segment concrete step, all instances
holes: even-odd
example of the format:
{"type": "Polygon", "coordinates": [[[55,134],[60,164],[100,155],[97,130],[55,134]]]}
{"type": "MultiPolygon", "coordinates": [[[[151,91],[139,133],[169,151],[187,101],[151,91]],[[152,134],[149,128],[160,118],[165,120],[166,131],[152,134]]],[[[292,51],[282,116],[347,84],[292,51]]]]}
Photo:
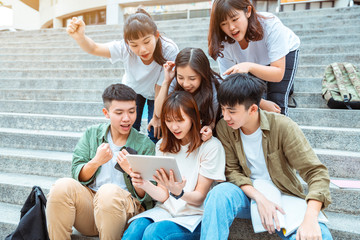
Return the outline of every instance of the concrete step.
{"type": "MultiPolygon", "coordinates": [[[[296,77],[301,78],[305,78],[311,77],[320,78],[323,76],[326,66],[327,65],[318,65],[312,64],[314,65],[299,65],[297,70],[296,77]]],[[[357,63],[355,63],[355,66],[357,66],[357,63]]]]}
{"type": "MultiPolygon", "coordinates": [[[[358,11],[350,12],[346,14],[341,13],[333,14],[326,14],[314,15],[310,17],[308,16],[297,16],[285,17],[281,17],[282,22],[286,25],[301,23],[306,24],[320,22],[324,21],[331,22],[335,22],[347,20],[352,19],[359,19],[360,15],[360,10],[358,11]]],[[[327,26],[331,26],[330,24],[327,26]]]]}
{"type": "Polygon", "coordinates": [[[66,152],[50,151],[36,150],[24,149],[4,148],[0,148],[0,163],[3,167],[2,172],[19,174],[23,174],[44,176],[60,178],[63,177],[71,177],[71,169],[72,153],[66,152]]]}
{"type": "Polygon", "coordinates": [[[325,126],[329,127],[350,128],[360,128],[360,122],[356,119],[360,119],[360,111],[358,110],[337,109],[305,108],[289,108],[289,117],[302,126],[325,126]]]}
{"type": "Polygon", "coordinates": [[[102,117],[103,115],[102,110],[103,106],[102,102],[80,102],[58,101],[37,101],[15,100],[10,101],[6,100],[0,100],[0,112],[15,113],[20,113],[43,114],[49,114],[62,115],[65,113],[71,116],[81,116],[102,117]]]}
{"type": "MultiPolygon", "coordinates": [[[[83,89],[92,90],[99,90],[104,89],[111,84],[121,82],[121,79],[117,78],[107,78],[100,81],[98,79],[90,78],[81,78],[77,79],[73,78],[69,79],[41,78],[43,79],[36,78],[32,79],[16,78],[2,78],[1,81],[0,91],[3,90],[21,90],[32,89],[43,90],[47,89],[60,90],[79,90],[83,89]]],[[[299,78],[295,77],[294,87],[296,92],[313,92],[315,93],[321,91],[322,87],[322,78],[299,78]]]]}
{"type": "MultiPolygon", "coordinates": [[[[0,147],[13,148],[27,148],[37,150],[62,151],[72,152],[78,140],[82,133],[78,132],[34,130],[26,129],[0,128],[0,147]]],[[[313,148],[317,148],[360,152],[360,128],[343,128],[311,126],[300,126],[313,148]]]]}
{"type": "MultiPolygon", "coordinates": [[[[54,61],[42,59],[38,61],[32,60],[34,61],[9,61],[3,62],[1,66],[0,65],[0,70],[7,70],[12,69],[19,70],[17,69],[35,70],[40,69],[38,70],[59,69],[95,69],[93,68],[100,69],[111,69],[115,68],[120,69],[124,69],[124,66],[122,62],[117,62],[113,64],[107,59],[98,57],[97,59],[89,60],[75,60],[71,59],[65,60],[56,60],[54,61]]],[[[210,63],[213,68],[218,67],[217,63],[211,58],[209,58],[210,63]]],[[[71,54],[67,57],[71,58],[71,54]]],[[[52,56],[55,57],[57,56],[52,56]]]]}
{"type": "Polygon", "coordinates": [[[326,102],[322,97],[321,93],[320,92],[316,93],[308,92],[295,92],[292,96],[294,97],[297,103],[297,107],[302,108],[324,108],[328,109],[326,102]]]}
{"type": "MultiPolygon", "coordinates": [[[[65,33],[50,35],[41,35],[34,39],[29,39],[32,37],[17,37],[15,40],[14,37],[6,37],[0,38],[2,41],[2,47],[14,47],[18,46],[27,47],[37,47],[41,46],[46,47],[56,47],[60,45],[65,46],[77,46],[77,43],[69,36],[65,33]]],[[[333,35],[337,35],[347,33],[359,33],[360,31],[359,25],[354,24],[344,27],[344,25],[323,27],[324,28],[316,28],[311,25],[304,28],[298,28],[292,29],[300,37],[310,36],[333,35]]],[[[197,24],[190,28],[186,25],[179,25],[176,29],[160,30],[161,35],[169,38],[175,40],[182,36],[198,36],[198,39],[207,40],[208,30],[208,24],[197,24]]],[[[123,35],[121,31],[110,31],[86,32],[86,35],[97,42],[110,42],[110,41],[123,39],[123,35]]]]}
{"type": "Polygon", "coordinates": [[[0,128],[28,129],[33,130],[39,130],[60,131],[81,132],[85,132],[86,128],[92,125],[109,122],[110,121],[103,116],[101,117],[92,117],[61,115],[35,114],[9,113],[0,112],[0,128]]]}
{"type": "MultiPolygon", "coordinates": [[[[23,204],[25,201],[29,192],[31,191],[32,186],[36,185],[41,187],[45,195],[49,192],[51,185],[59,178],[45,176],[31,175],[16,173],[0,172],[0,202],[8,203],[13,204],[23,204]]],[[[354,215],[360,215],[360,210],[358,206],[360,206],[360,198],[358,198],[360,191],[360,189],[341,189],[335,185],[330,184],[330,188],[332,203],[327,210],[333,212],[346,213],[354,215]]]]}
{"type": "Polygon", "coordinates": [[[334,62],[351,62],[357,65],[360,61],[360,57],[359,53],[352,53],[332,54],[302,54],[302,52],[300,52],[300,57],[299,64],[302,65],[312,65],[310,64],[319,65],[328,65],[334,62]]]}
{"type": "MultiPolygon", "coordinates": [[[[64,68],[68,69],[79,68],[123,68],[122,62],[118,62],[112,65],[109,60],[105,58],[98,57],[83,53],[84,54],[63,54],[41,55],[43,54],[35,55],[3,55],[0,69],[58,69],[64,68]]],[[[300,65],[318,65],[325,66],[335,62],[351,62],[357,64],[360,60],[360,50],[359,52],[335,54],[303,54],[300,51],[300,65]]],[[[209,60],[214,67],[218,64],[209,57],[209,60]]]]}
{"type": "MultiPolygon", "coordinates": [[[[2,213],[0,216],[0,239],[5,239],[6,236],[15,230],[17,226],[20,219],[20,211],[22,207],[23,206],[19,205],[4,203],[0,202],[0,212],[2,213]]],[[[71,238],[73,240],[99,240],[99,238],[97,237],[87,237],[83,236],[78,232],[74,229],[71,238]]],[[[30,194],[30,190],[29,193],[27,194],[30,194]]]]}
{"type": "Polygon", "coordinates": [[[72,152],[76,145],[79,139],[82,135],[82,133],[76,132],[54,131],[42,131],[38,130],[18,129],[4,128],[0,128],[0,147],[5,148],[23,148],[37,150],[60,151],[68,152],[72,152]]]}
{"type": "MultiPolygon", "coordinates": [[[[6,148],[0,148],[0,164],[5,167],[1,170],[4,172],[36,175],[40,175],[54,177],[70,177],[70,172],[72,153],[67,152],[49,151],[24,149],[6,148]]],[[[321,162],[328,168],[330,176],[333,178],[349,178],[360,179],[360,152],[351,152],[338,150],[318,149],[314,149],[321,162]]]]}
{"type": "MultiPolygon", "coordinates": [[[[354,215],[334,213],[330,212],[325,212],[329,220],[328,226],[332,234],[334,240],[353,240],[360,239],[360,217],[354,215]]],[[[255,240],[276,240],[281,239],[275,234],[271,235],[267,233],[262,233],[254,234],[251,222],[251,220],[239,219],[235,219],[230,229],[230,233],[229,240],[246,240],[250,239],[255,240]]]]}
{"type": "Polygon", "coordinates": [[[360,7],[355,5],[352,7],[344,7],[338,8],[334,7],[334,8],[314,9],[305,10],[297,11],[283,12],[277,13],[277,16],[281,18],[296,17],[304,17],[308,16],[311,17],[314,15],[320,16],[321,15],[340,14],[347,14],[351,13],[358,12],[360,11],[360,7]]]}
{"type": "MultiPolygon", "coordinates": [[[[73,78],[117,78],[121,79],[124,73],[124,68],[117,68],[108,64],[109,68],[90,68],[92,69],[85,68],[80,71],[76,69],[72,68],[43,69],[19,69],[21,68],[8,69],[0,72],[0,78],[27,78],[25,79],[34,78],[62,78],[66,79],[73,78]]],[[[310,77],[322,77],[323,74],[326,67],[325,65],[299,65],[296,76],[299,78],[310,77]]],[[[218,69],[214,61],[211,65],[215,72],[218,69]]]]}
{"type": "Polygon", "coordinates": [[[322,91],[322,77],[295,77],[294,86],[294,91],[297,92],[318,93],[322,91]]]}
{"type": "Polygon", "coordinates": [[[11,89],[2,89],[0,92],[0,100],[29,100],[52,101],[64,101],[62,100],[71,101],[79,101],[102,102],[102,97],[103,89],[96,90],[74,89],[67,90],[55,89],[23,89],[19,90],[11,89]]]}
{"type": "Polygon", "coordinates": [[[47,195],[50,189],[50,188],[57,179],[58,178],[50,177],[40,176],[15,173],[8,173],[0,172],[0,202],[20,205],[24,204],[24,203],[32,189],[33,186],[36,185],[41,187],[45,195],[47,195]]]}
{"type": "MultiPolygon", "coordinates": [[[[328,226],[333,236],[334,240],[354,240],[360,238],[360,233],[357,227],[360,225],[360,217],[347,214],[343,214],[328,212],[326,212],[327,217],[328,215],[329,221],[328,226]]],[[[280,238],[276,235],[271,235],[264,233],[254,234],[252,226],[250,220],[239,219],[235,219],[234,223],[232,224],[229,239],[234,240],[246,240],[250,239],[255,240],[273,240],[280,238]]],[[[3,239],[16,228],[20,217],[20,212],[21,206],[17,205],[4,203],[0,203],[0,212],[5,213],[0,216],[0,236],[3,239]]],[[[75,229],[72,236],[72,240],[97,240],[100,238],[94,237],[87,237],[81,236],[75,229]]]]}
{"type": "MultiPolygon", "coordinates": [[[[73,60],[78,59],[75,55],[83,55],[86,54],[78,47],[74,47],[65,46],[61,47],[30,47],[26,48],[22,47],[18,47],[6,48],[0,47],[0,60],[10,60],[7,56],[13,56],[20,57],[24,55],[34,54],[35,56],[42,55],[73,55],[75,56],[73,60]]],[[[301,54],[327,54],[332,53],[336,54],[345,53],[355,53],[360,52],[360,45],[356,41],[349,43],[350,42],[331,43],[315,44],[302,42],[300,47],[301,51],[301,54]]],[[[205,37],[202,41],[190,41],[176,42],[180,50],[186,47],[194,47],[203,49],[207,54],[207,42],[205,37]]],[[[95,58],[89,55],[89,59],[95,59],[95,58]]],[[[17,58],[14,60],[22,60],[21,58],[17,58]]],[[[83,57],[79,56],[79,58],[83,59],[83,57]]],[[[87,60],[86,58],[83,60],[87,60]]]]}
{"type": "Polygon", "coordinates": [[[24,69],[9,69],[0,72],[0,78],[50,78],[48,77],[55,78],[99,78],[99,81],[101,81],[101,78],[117,78],[121,79],[124,73],[124,69],[112,68],[106,68],[108,69],[100,68],[94,68],[92,69],[84,69],[81,71],[74,69],[30,69],[32,70],[24,69]]]}
{"type": "Polygon", "coordinates": [[[328,168],[329,174],[331,178],[346,178],[359,179],[360,173],[360,152],[352,152],[339,150],[319,149],[313,149],[317,155],[322,163],[328,168]]]}
{"type": "MultiPolygon", "coordinates": [[[[311,30],[308,30],[308,34],[304,33],[304,35],[299,35],[302,43],[343,43],[345,42],[352,43],[358,39],[360,34],[359,27],[353,33],[352,29],[346,32],[343,31],[341,35],[335,31],[335,32],[326,31],[325,33],[321,33],[321,32],[310,34],[311,30]],[[343,34],[345,33],[352,33],[350,34],[343,34]]],[[[24,47],[53,47],[62,46],[71,47],[75,47],[78,45],[73,40],[66,38],[65,39],[56,41],[50,40],[46,41],[22,41],[24,42],[13,41],[6,43],[2,44],[1,48],[24,47]]],[[[207,42],[207,31],[198,31],[191,33],[186,32],[178,33],[173,35],[169,34],[165,35],[170,38],[176,43],[180,42],[193,41],[202,41],[207,42]]],[[[117,35],[109,34],[111,35],[99,36],[94,36],[93,40],[97,42],[109,42],[114,40],[118,40],[122,39],[122,35],[117,35]]],[[[337,31],[341,33],[341,29],[337,31]]]]}
{"type": "Polygon", "coordinates": [[[101,79],[101,81],[97,78],[77,78],[79,79],[71,78],[72,79],[66,78],[41,78],[43,79],[35,78],[31,79],[21,78],[14,78],[4,79],[6,78],[1,79],[1,84],[0,89],[34,89],[43,90],[47,89],[70,90],[79,90],[83,89],[92,90],[100,90],[105,88],[112,84],[121,82],[121,77],[117,77],[115,78],[109,78],[101,79]]]}
{"type": "MultiPolygon", "coordinates": [[[[24,60],[18,61],[10,61],[2,62],[0,69],[6,70],[9,69],[19,69],[19,68],[28,70],[33,69],[75,69],[73,68],[79,69],[83,69],[90,68],[88,69],[97,68],[107,68],[105,69],[114,68],[123,68],[123,62],[118,62],[113,64],[107,59],[98,57],[97,59],[91,60],[71,60],[53,61],[44,59],[41,61],[22,61],[24,60]]],[[[71,58],[71,54],[69,57],[71,58]]]]}
{"type": "Polygon", "coordinates": [[[342,34],[342,36],[329,34],[328,35],[314,36],[308,36],[300,37],[302,43],[314,44],[318,44],[337,43],[352,43],[356,42],[359,39],[360,35],[358,31],[357,34],[351,33],[353,34],[342,34]]]}
{"type": "Polygon", "coordinates": [[[329,149],[334,150],[339,150],[356,152],[360,152],[360,128],[344,128],[324,127],[304,126],[300,126],[306,137],[310,143],[313,148],[329,149]]]}
{"type": "Polygon", "coordinates": [[[30,54],[4,54],[0,55],[0,60],[3,64],[4,63],[8,61],[27,61],[25,62],[34,61],[36,62],[55,61],[59,62],[64,61],[105,61],[109,62],[110,61],[105,58],[103,58],[85,53],[86,52],[80,52],[76,54],[72,53],[62,53],[54,54],[56,53],[44,54],[40,54],[36,53],[30,54]]]}

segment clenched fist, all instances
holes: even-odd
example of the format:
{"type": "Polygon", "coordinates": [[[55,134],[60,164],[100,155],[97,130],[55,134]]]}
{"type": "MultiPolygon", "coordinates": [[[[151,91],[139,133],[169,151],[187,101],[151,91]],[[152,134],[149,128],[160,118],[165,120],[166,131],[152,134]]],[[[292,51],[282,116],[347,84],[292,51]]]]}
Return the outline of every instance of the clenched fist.
{"type": "Polygon", "coordinates": [[[68,25],[66,30],[69,35],[76,40],[85,37],[85,25],[84,21],[75,17],[74,16],[68,25]]]}
{"type": "Polygon", "coordinates": [[[96,161],[100,166],[106,163],[112,159],[113,155],[112,151],[109,144],[107,143],[102,143],[97,149],[96,155],[95,155],[94,159],[96,159],[96,161]]]}

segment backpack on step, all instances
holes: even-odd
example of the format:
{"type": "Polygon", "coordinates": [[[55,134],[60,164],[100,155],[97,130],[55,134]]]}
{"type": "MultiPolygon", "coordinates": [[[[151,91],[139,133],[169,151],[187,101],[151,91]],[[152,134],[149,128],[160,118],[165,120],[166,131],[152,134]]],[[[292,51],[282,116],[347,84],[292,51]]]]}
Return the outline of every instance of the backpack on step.
{"type": "Polygon", "coordinates": [[[324,75],[322,82],[322,96],[327,102],[328,108],[343,109],[360,109],[360,73],[353,64],[344,62],[345,63],[333,63],[326,67],[324,75]]]}
{"type": "Polygon", "coordinates": [[[46,198],[42,191],[40,187],[34,186],[31,192],[21,210],[21,214],[20,221],[15,231],[6,237],[5,240],[49,240],[47,229],[45,210],[46,202],[46,198]]]}

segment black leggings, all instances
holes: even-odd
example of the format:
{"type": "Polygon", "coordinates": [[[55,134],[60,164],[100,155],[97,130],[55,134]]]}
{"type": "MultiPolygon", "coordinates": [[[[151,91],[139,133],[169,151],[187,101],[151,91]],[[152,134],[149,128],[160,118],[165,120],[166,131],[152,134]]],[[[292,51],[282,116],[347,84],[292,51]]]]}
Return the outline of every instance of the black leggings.
{"type": "Polygon", "coordinates": [[[286,56],[286,62],[285,71],[283,79],[279,82],[267,82],[267,98],[265,99],[275,102],[281,109],[281,114],[288,115],[288,100],[289,96],[293,93],[293,85],[298,65],[298,57],[299,49],[289,52],[286,56]]]}

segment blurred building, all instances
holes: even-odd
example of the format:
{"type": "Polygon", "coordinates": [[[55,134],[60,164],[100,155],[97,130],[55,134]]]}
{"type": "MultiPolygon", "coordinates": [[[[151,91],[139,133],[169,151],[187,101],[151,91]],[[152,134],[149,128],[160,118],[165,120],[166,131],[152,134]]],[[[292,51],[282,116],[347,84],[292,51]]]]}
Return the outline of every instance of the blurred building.
{"type": "MultiPolygon", "coordinates": [[[[13,9],[13,27],[19,29],[61,28],[66,26],[68,21],[73,17],[79,17],[83,19],[87,25],[112,24],[121,24],[126,15],[135,11],[134,9],[141,4],[146,10],[153,15],[156,20],[180,18],[187,18],[209,16],[212,1],[194,0],[132,0],[69,0],[1,0],[4,4],[13,9]]],[[[275,12],[277,9],[278,1],[282,1],[280,11],[289,11],[320,8],[335,7],[343,7],[353,4],[352,0],[257,0],[253,0],[258,11],[266,11],[275,12]]]]}

